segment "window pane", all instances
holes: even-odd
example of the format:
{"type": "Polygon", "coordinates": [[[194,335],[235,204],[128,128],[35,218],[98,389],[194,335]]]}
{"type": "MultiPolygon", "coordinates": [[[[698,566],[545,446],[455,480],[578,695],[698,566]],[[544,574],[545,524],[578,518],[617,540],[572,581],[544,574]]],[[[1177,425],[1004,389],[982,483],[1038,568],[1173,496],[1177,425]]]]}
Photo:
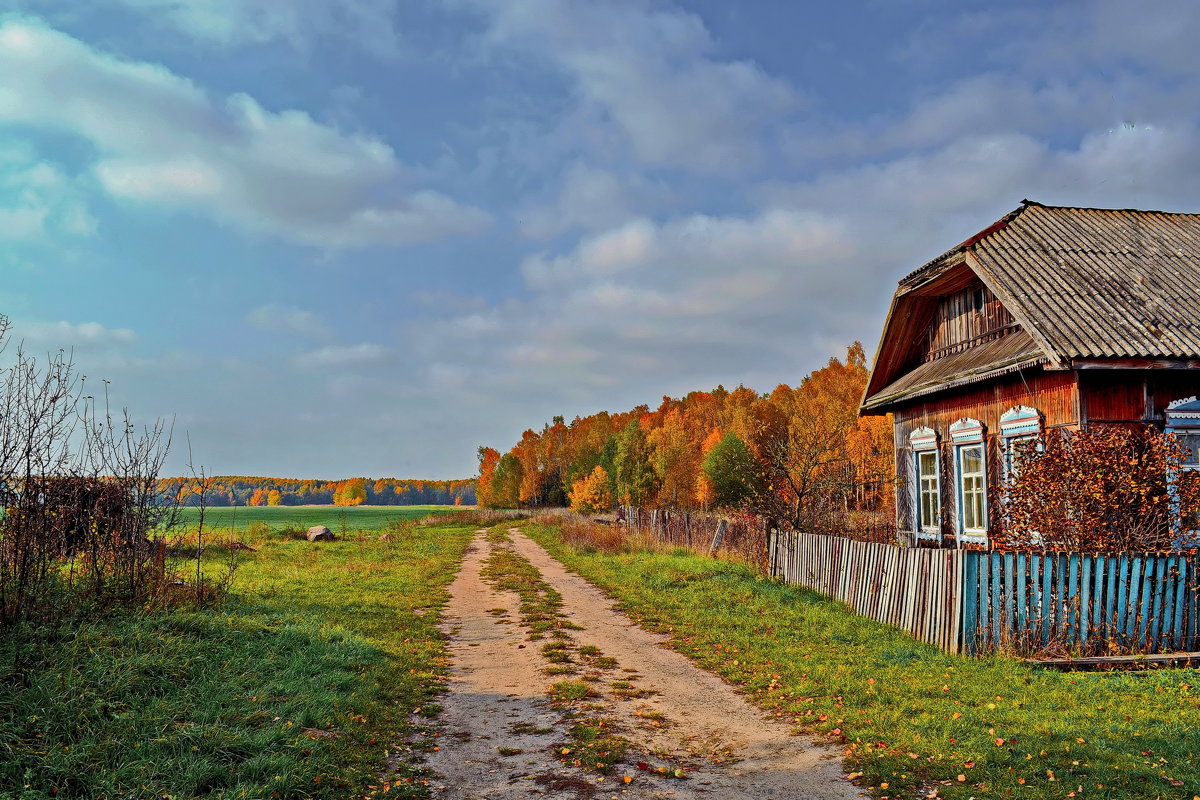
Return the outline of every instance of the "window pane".
{"type": "Polygon", "coordinates": [[[919,524],[921,528],[933,528],[938,526],[938,519],[940,511],[940,504],[938,495],[937,454],[931,451],[918,453],[917,459],[919,502],[920,517],[919,524]]]}
{"type": "Polygon", "coordinates": [[[962,468],[964,474],[981,473],[983,464],[982,459],[982,448],[977,446],[962,448],[962,468]]]}
{"type": "Polygon", "coordinates": [[[1200,433],[1192,433],[1180,434],[1176,434],[1179,443],[1186,449],[1186,455],[1184,460],[1184,464],[1190,466],[1200,466],[1200,433]]]}
{"type": "Polygon", "coordinates": [[[984,450],[981,444],[963,447],[959,450],[959,470],[960,494],[962,503],[961,518],[963,531],[980,531],[986,527],[985,514],[984,450]]]}

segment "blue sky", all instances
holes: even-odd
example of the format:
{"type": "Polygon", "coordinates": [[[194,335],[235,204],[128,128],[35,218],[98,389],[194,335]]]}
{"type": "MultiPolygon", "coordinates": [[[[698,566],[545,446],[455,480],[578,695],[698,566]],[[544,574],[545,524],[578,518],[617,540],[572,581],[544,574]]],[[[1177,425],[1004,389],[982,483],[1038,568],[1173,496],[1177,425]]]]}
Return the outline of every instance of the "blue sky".
{"type": "MultiPolygon", "coordinates": [[[[506,0],[95,0],[10,2],[0,15],[0,310],[34,352],[72,346],[83,373],[111,381],[113,396],[139,418],[174,417],[177,444],[189,433],[195,459],[211,472],[328,478],[354,475],[445,478],[472,475],[479,443],[508,448],[524,429],[550,419],[657,403],[662,395],[742,383],[763,391],[798,380],[857,338],[873,348],[898,278],[1018,205],[1025,196],[1045,203],[1200,211],[1200,8],[1191,3],[775,3],[506,0]]],[[[166,471],[182,472],[187,450],[178,444],[166,471]]]]}

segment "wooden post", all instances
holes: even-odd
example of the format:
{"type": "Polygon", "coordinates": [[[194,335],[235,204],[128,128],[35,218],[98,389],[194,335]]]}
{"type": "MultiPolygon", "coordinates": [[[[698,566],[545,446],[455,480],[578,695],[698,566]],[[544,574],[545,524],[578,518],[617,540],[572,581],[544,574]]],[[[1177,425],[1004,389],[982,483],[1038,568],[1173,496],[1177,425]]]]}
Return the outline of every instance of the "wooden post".
{"type": "MultiPolygon", "coordinates": [[[[711,543],[709,550],[709,555],[714,554],[722,545],[725,533],[729,524],[728,519],[721,519],[718,523],[717,528],[711,543]]],[[[773,539],[773,531],[768,533],[768,543],[773,539]]]]}

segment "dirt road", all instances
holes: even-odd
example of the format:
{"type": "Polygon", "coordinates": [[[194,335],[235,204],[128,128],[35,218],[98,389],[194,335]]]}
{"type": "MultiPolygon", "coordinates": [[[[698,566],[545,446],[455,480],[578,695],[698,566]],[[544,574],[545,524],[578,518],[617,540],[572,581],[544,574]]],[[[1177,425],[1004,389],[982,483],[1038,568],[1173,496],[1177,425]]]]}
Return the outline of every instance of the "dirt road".
{"type": "Polygon", "coordinates": [[[803,737],[790,736],[788,727],[765,716],[718,678],[698,668],[681,655],[660,646],[664,638],[634,626],[595,587],[569,572],[534,542],[513,529],[510,543],[492,543],[478,533],[451,588],[451,599],[444,617],[453,663],[450,689],[443,699],[439,747],[426,762],[437,774],[433,795],[440,800],[517,800],[521,798],[699,798],[819,800],[863,797],[843,775],[837,753],[803,737]],[[510,547],[540,570],[542,580],[562,596],[562,614],[577,627],[569,633],[577,652],[604,653],[598,668],[583,676],[595,686],[588,708],[609,720],[631,749],[607,777],[575,766],[563,751],[572,749],[566,712],[548,699],[548,685],[563,678],[546,674],[554,668],[519,624],[518,594],[492,588],[480,574],[495,547],[510,547]]]}

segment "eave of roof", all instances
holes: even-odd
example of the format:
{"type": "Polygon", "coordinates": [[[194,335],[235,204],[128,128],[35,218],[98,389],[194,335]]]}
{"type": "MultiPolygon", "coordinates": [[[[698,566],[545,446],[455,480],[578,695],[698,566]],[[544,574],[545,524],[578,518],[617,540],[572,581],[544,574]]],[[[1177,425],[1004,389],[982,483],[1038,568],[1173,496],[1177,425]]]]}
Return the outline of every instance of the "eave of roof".
{"type": "Polygon", "coordinates": [[[933,393],[994,378],[1047,363],[1048,359],[1040,347],[1025,330],[1020,331],[957,353],[920,364],[865,400],[860,407],[861,413],[882,413],[899,404],[933,393]]]}

